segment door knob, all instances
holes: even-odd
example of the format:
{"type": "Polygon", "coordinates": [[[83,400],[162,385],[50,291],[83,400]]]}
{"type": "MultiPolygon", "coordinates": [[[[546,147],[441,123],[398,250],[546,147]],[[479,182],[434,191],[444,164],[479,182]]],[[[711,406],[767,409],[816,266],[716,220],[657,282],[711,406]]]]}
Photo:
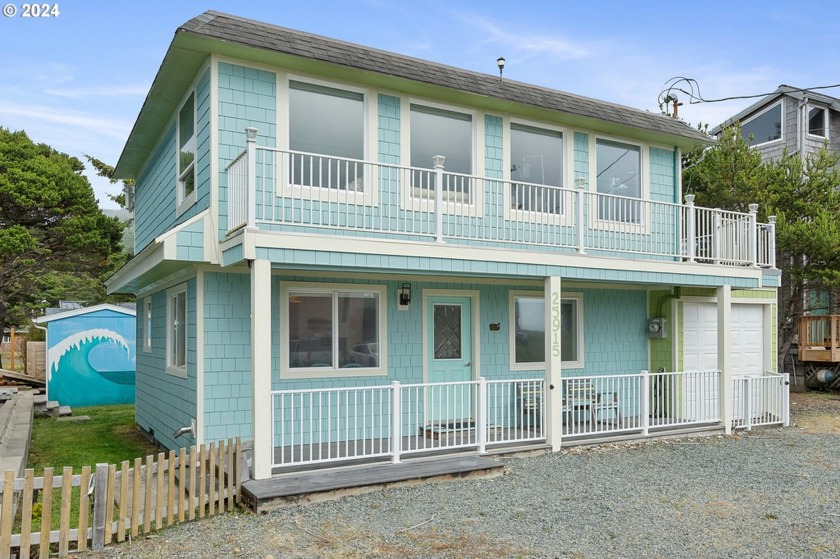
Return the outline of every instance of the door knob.
{"type": "Polygon", "coordinates": [[[466,362],[464,366],[466,367],[471,366],[471,362],[466,362]]]}

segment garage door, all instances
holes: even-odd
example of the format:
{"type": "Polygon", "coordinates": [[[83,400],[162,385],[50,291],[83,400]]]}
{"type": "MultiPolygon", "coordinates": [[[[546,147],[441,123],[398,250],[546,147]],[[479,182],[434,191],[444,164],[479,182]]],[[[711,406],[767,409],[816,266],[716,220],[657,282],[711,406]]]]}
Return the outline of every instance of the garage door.
{"type": "MultiPolygon", "coordinates": [[[[732,376],[759,375],[765,373],[764,356],[764,305],[754,304],[733,304],[731,310],[731,331],[730,335],[732,376]]],[[[683,371],[708,371],[717,369],[717,308],[715,303],[683,303],[683,371]]],[[[709,404],[718,402],[718,393],[717,386],[708,386],[688,380],[683,388],[683,413],[688,420],[707,420],[714,411],[709,409],[709,404]]],[[[737,418],[741,406],[736,401],[733,406],[737,418]]],[[[740,395],[736,395],[736,399],[740,400],[740,395]]]]}
{"type": "MultiPolygon", "coordinates": [[[[764,305],[756,304],[733,304],[731,311],[731,358],[733,376],[764,374],[766,369],[764,361],[764,305]]],[[[683,303],[683,370],[717,370],[717,306],[713,303],[683,303]]]]}

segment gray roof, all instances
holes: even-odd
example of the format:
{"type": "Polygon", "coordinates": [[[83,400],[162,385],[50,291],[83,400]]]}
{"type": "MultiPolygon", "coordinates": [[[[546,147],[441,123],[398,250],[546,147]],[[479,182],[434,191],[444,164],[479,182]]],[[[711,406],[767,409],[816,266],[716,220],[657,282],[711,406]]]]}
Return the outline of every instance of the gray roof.
{"type": "Polygon", "coordinates": [[[788,96],[801,101],[806,98],[811,101],[827,106],[833,110],[840,111],[840,99],[810,90],[795,87],[782,84],[773,92],[763,97],[759,100],[715,127],[709,132],[714,135],[719,134],[722,129],[727,127],[750,116],[754,113],[775,102],[780,98],[784,96],[788,96]]]}
{"type": "Polygon", "coordinates": [[[515,102],[669,135],[697,142],[709,142],[709,137],[682,121],[662,115],[594,99],[506,79],[501,82],[497,76],[474,72],[281,27],[213,11],[208,11],[186,22],[178,31],[274,52],[316,60],[481,95],[506,101],[515,102]]]}

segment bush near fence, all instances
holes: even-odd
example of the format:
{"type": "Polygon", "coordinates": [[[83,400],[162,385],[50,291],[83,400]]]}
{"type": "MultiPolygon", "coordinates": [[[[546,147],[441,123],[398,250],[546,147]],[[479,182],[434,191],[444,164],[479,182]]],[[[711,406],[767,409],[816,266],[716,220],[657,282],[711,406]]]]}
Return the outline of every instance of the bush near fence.
{"type": "Polygon", "coordinates": [[[115,465],[97,464],[95,468],[85,466],[80,474],[73,474],[73,467],[64,467],[59,475],[53,468],[45,468],[43,477],[34,477],[33,469],[27,469],[23,478],[16,478],[15,471],[6,471],[2,483],[0,517],[0,559],[10,558],[14,552],[20,557],[31,557],[37,548],[39,558],[49,558],[51,550],[63,559],[73,551],[98,550],[109,544],[152,532],[171,525],[232,510],[239,504],[240,483],[244,478],[243,446],[240,438],[152,455],[115,465]],[[57,529],[53,529],[53,507],[57,504],[60,510],[57,529]],[[78,515],[71,514],[74,502],[78,503],[78,515]]]}

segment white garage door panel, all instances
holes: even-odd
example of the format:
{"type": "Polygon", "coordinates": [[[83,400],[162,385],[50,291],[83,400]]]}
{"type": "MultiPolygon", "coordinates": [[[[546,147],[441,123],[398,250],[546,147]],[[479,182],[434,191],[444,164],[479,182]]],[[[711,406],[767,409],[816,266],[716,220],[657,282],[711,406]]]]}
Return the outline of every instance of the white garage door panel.
{"type": "MultiPolygon", "coordinates": [[[[731,314],[731,331],[730,336],[732,367],[732,375],[756,375],[765,373],[764,356],[764,306],[759,304],[733,304],[731,314]]],[[[717,309],[715,303],[684,303],[683,308],[683,333],[684,337],[683,350],[683,370],[708,370],[717,368],[717,309]]]]}

